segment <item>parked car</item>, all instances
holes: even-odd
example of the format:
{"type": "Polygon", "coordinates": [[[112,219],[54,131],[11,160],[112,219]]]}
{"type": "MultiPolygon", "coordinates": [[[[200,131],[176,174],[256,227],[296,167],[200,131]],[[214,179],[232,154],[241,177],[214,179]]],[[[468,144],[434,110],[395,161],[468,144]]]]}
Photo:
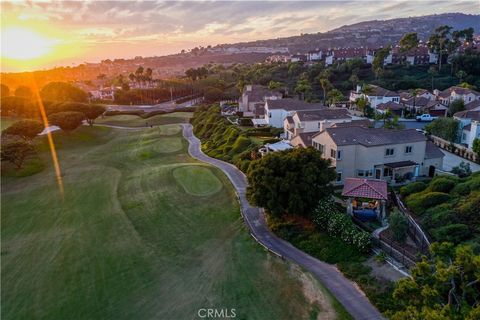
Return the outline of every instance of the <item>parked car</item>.
{"type": "Polygon", "coordinates": [[[430,122],[438,118],[439,117],[433,116],[432,116],[429,114],[421,114],[423,115],[416,116],[416,120],[420,122],[430,122]]]}

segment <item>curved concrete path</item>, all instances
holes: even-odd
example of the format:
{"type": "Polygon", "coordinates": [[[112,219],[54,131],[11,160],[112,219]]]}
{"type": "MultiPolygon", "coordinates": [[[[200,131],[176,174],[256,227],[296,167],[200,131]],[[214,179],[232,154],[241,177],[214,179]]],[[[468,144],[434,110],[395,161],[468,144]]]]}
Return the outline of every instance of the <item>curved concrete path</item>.
{"type": "Polygon", "coordinates": [[[321,282],[337,299],[355,319],[367,320],[372,320],[385,319],[382,315],[369,301],[365,295],[355,283],[345,278],[339,270],[334,266],[321,261],[292,246],[289,242],[283,240],[274,235],[267,227],[262,209],[257,207],[252,207],[246,199],[246,191],[247,183],[246,176],[233,165],[210,157],[204,154],[200,148],[200,140],[193,135],[191,124],[182,124],[184,137],[189,141],[189,145],[188,152],[192,157],[215,166],[222,170],[228,177],[236,190],[239,200],[243,217],[253,237],[262,245],[270,251],[283,258],[288,259],[302,266],[316,276],[321,282]]]}

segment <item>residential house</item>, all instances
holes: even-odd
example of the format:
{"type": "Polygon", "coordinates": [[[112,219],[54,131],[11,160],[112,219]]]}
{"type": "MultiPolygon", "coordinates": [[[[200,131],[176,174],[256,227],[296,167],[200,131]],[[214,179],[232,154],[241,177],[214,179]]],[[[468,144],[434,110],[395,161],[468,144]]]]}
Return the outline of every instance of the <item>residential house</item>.
{"type": "Polygon", "coordinates": [[[307,60],[310,61],[318,61],[322,59],[322,56],[323,52],[321,50],[317,49],[316,50],[312,50],[307,52],[307,60]]]}
{"type": "Polygon", "coordinates": [[[287,116],[284,121],[284,130],[285,136],[288,140],[301,133],[316,132],[321,131],[328,127],[332,126],[334,123],[343,122],[348,122],[352,120],[347,109],[337,109],[321,108],[323,109],[295,111],[291,116],[287,116]]]}
{"type": "Polygon", "coordinates": [[[429,143],[424,135],[414,129],[394,130],[389,130],[381,128],[374,128],[339,126],[325,129],[312,137],[312,144],[317,150],[321,151],[324,157],[330,160],[337,173],[337,184],[343,184],[345,178],[371,178],[387,180],[396,183],[414,179],[419,176],[433,176],[436,168],[443,168],[443,153],[437,151],[435,146],[429,143]]]}
{"type": "Polygon", "coordinates": [[[480,99],[476,99],[478,100],[475,100],[466,104],[465,105],[465,110],[472,111],[480,111],[480,99]]]}
{"type": "Polygon", "coordinates": [[[284,119],[288,116],[292,116],[296,111],[307,110],[314,110],[323,109],[327,108],[324,105],[316,103],[315,104],[295,99],[287,98],[289,99],[277,99],[275,100],[267,99],[265,103],[265,113],[264,118],[267,125],[278,128],[283,128],[284,124],[284,119]]]}
{"type": "Polygon", "coordinates": [[[376,109],[378,105],[382,103],[386,103],[390,101],[398,103],[400,102],[400,95],[397,93],[381,87],[373,85],[368,85],[371,89],[371,93],[365,95],[362,91],[361,86],[357,85],[356,91],[351,90],[349,100],[351,102],[355,102],[358,98],[362,97],[366,97],[370,104],[373,109],[376,109]]]}
{"type": "Polygon", "coordinates": [[[328,66],[334,64],[341,63],[351,59],[358,58],[366,60],[366,54],[367,50],[361,47],[359,48],[344,48],[334,49],[328,50],[325,56],[325,64],[328,66]]]}
{"type": "Polygon", "coordinates": [[[406,52],[401,52],[400,47],[396,47],[392,49],[392,64],[398,64],[405,63],[408,65],[415,65],[436,64],[438,61],[438,57],[436,53],[431,52],[427,46],[421,45],[406,52]]]}
{"type": "Polygon", "coordinates": [[[441,101],[443,105],[449,106],[451,102],[458,99],[462,99],[466,105],[476,100],[480,100],[480,92],[470,89],[457,86],[453,86],[449,88],[442,91],[435,89],[434,94],[437,98],[437,100],[441,101]]]}
{"type": "Polygon", "coordinates": [[[378,104],[376,109],[377,113],[384,114],[388,111],[389,109],[392,114],[402,117],[404,112],[405,106],[396,102],[392,101],[388,101],[388,102],[378,104]]]}
{"type": "Polygon", "coordinates": [[[293,62],[305,62],[309,59],[307,59],[307,55],[303,54],[295,54],[290,57],[290,61],[293,62]]]}
{"type": "Polygon", "coordinates": [[[460,143],[465,145],[467,148],[472,149],[473,145],[473,141],[477,138],[480,139],[480,111],[471,111],[468,110],[455,113],[453,117],[460,121],[459,130],[461,135],[460,138],[460,143]]]}
{"type": "MultiPolygon", "coordinates": [[[[373,63],[377,49],[368,49],[366,52],[366,63],[371,64],[373,63]]],[[[392,54],[390,51],[390,53],[386,58],[385,56],[384,61],[383,65],[393,64],[392,63],[392,54]]]]}
{"type": "Polygon", "coordinates": [[[264,86],[258,85],[246,85],[243,90],[242,96],[239,102],[239,111],[243,112],[244,116],[251,117],[255,116],[255,107],[261,105],[267,99],[273,100],[274,99],[282,99],[282,95],[279,91],[271,90],[264,86]]]}

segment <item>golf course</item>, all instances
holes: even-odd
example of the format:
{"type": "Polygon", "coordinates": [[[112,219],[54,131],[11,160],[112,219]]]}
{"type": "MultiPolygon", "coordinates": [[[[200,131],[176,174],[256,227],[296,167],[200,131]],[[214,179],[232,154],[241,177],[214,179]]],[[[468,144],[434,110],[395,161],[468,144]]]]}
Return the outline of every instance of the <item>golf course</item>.
{"type": "Polygon", "coordinates": [[[183,138],[180,123],[188,121],[190,113],[175,113],[143,119],[137,116],[113,116],[96,119],[97,126],[83,126],[69,133],[57,130],[53,135],[61,170],[62,192],[57,182],[46,137],[34,138],[39,155],[27,161],[23,175],[7,163],[2,163],[1,196],[1,234],[2,318],[8,319],[201,319],[197,310],[204,308],[235,309],[236,319],[350,319],[347,313],[315,278],[298,267],[269,253],[253,240],[242,221],[236,196],[228,179],[219,169],[193,159],[187,152],[188,142],[183,138]],[[131,130],[107,127],[103,125],[138,128],[131,130]],[[146,120],[155,127],[145,127],[146,120]]]}

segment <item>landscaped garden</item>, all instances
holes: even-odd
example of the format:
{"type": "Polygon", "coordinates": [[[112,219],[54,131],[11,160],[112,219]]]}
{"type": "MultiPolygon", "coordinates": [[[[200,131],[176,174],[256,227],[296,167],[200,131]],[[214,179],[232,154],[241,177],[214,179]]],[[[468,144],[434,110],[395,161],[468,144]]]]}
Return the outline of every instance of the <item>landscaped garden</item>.
{"type": "MultiPolygon", "coordinates": [[[[33,143],[37,151],[26,159],[21,169],[8,162],[2,161],[1,245],[2,263],[2,316],[6,319],[46,318],[51,319],[195,319],[199,308],[234,308],[238,319],[345,319],[350,318],[342,308],[313,277],[298,268],[271,255],[253,241],[245,229],[233,189],[225,176],[217,169],[194,160],[187,153],[187,142],[183,139],[180,126],[171,124],[137,131],[83,126],[69,132],[54,132],[53,137],[60,164],[63,195],[57,183],[46,136],[34,138],[33,143]],[[36,164],[36,170],[28,170],[32,164],[36,164]]],[[[137,119],[116,119],[116,125],[137,126],[137,119]]],[[[109,118],[96,120],[105,124],[109,118]]]]}

